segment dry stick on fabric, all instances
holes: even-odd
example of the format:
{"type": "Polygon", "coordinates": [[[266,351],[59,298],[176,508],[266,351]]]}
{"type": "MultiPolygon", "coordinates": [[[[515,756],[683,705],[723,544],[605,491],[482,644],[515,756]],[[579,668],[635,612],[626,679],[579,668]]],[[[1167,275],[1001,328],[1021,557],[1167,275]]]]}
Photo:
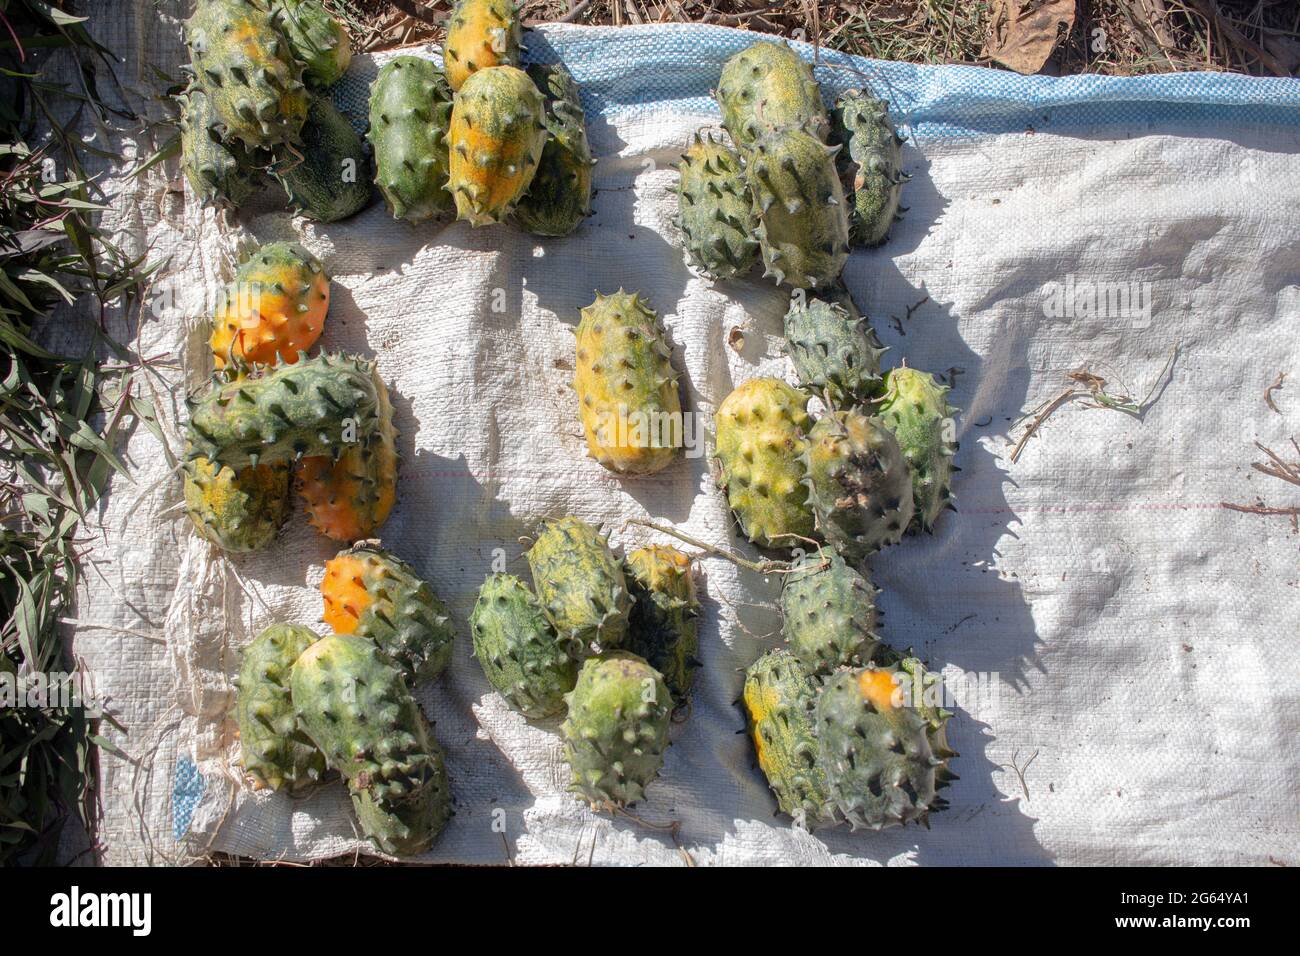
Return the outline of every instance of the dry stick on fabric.
{"type": "Polygon", "coordinates": [[[695,862],[689,853],[680,843],[679,836],[681,825],[680,821],[674,820],[664,824],[654,824],[635,815],[623,808],[615,807],[614,811],[617,815],[625,817],[641,827],[655,831],[668,833],[673,841],[676,848],[683,857],[688,867],[695,867],[695,862]]]}
{"type": "Polygon", "coordinates": [[[1278,414],[1282,414],[1275,404],[1272,393],[1283,388],[1285,377],[1285,372],[1279,372],[1274,382],[1267,387],[1264,393],[1264,400],[1268,407],[1274,412],[1278,414]]]}
{"type": "Polygon", "coordinates": [[[1009,457],[1011,462],[1016,462],[1030,439],[1047,419],[1064,404],[1074,399],[1090,398],[1092,403],[1082,406],[1086,408],[1106,408],[1140,418],[1151,405],[1161,383],[1170,371],[1177,354],[1177,345],[1171,351],[1169,358],[1141,401],[1135,401],[1129,394],[1111,395],[1105,391],[1106,380],[1094,374],[1085,367],[1066,374],[1069,380],[1085,388],[1071,386],[1019,419],[1012,427],[1014,428],[1027,418],[1032,418],[1025,431],[1015,445],[1009,457]]]}
{"type": "MultiPolygon", "coordinates": [[[[1300,486],[1300,458],[1294,463],[1286,462],[1271,449],[1256,441],[1256,446],[1268,456],[1272,464],[1258,462],[1252,463],[1252,469],[1295,485],[1300,486]]],[[[1300,533],[1300,507],[1271,507],[1261,503],[1257,505],[1246,505],[1220,501],[1220,506],[1233,511],[1269,516],[1288,516],[1291,520],[1293,533],[1300,533]]],[[[1300,457],[1300,446],[1293,437],[1290,442],[1300,457]]]]}
{"type": "MultiPolygon", "coordinates": [[[[739,566],[763,575],[776,573],[781,574],[788,573],[794,568],[790,561],[766,560],[760,562],[750,561],[729,550],[708,544],[676,530],[640,519],[628,519],[624,525],[624,529],[629,525],[639,525],[676,538],[686,543],[699,548],[711,555],[723,558],[739,566]]],[[[796,535],[791,535],[805,541],[816,544],[809,539],[796,535]]]]}
{"type": "Polygon", "coordinates": [[[1026,803],[1030,802],[1030,795],[1025,776],[1025,773],[1037,757],[1040,751],[1035,750],[1022,767],[1017,764],[1020,750],[1018,748],[1014,753],[1009,765],[998,765],[999,769],[1012,769],[1018,779],[1025,797],[1026,803]]]}

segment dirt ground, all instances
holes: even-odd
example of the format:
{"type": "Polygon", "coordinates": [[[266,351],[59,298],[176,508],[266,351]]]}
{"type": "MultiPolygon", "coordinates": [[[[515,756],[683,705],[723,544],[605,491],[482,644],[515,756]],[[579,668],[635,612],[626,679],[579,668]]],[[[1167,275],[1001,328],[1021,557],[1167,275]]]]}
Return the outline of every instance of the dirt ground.
{"type": "MultiPolygon", "coordinates": [[[[1124,75],[1192,70],[1228,71],[1267,76],[1300,76],[1300,4],[1293,0],[918,0],[777,0],[524,0],[525,21],[613,25],[679,22],[712,23],[806,40],[855,54],[912,62],[983,65],[1051,75],[1089,73],[1124,75]]],[[[326,0],[326,5],[349,24],[359,48],[372,51],[440,37],[452,0],[326,0]]]]}

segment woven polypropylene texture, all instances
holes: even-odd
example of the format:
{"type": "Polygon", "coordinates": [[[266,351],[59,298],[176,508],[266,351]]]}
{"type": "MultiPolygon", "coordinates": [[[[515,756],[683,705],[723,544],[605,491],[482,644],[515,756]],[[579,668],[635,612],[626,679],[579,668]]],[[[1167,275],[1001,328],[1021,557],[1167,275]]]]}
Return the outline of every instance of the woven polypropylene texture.
{"type": "MultiPolygon", "coordinates": [[[[1295,368],[1299,214],[1293,199],[1300,98],[1293,82],[1200,74],[1147,78],[1027,78],[989,70],[879,63],[821,51],[817,75],[828,94],[865,80],[893,103],[906,132],[907,214],[882,249],[854,252],[845,280],[891,350],[886,357],[949,376],[959,414],[958,513],[874,560],[888,642],[923,654],[955,687],[953,806],[925,830],[799,832],[776,816],[735,709],[743,668],[779,641],[778,584],[714,559],[703,560],[702,669],[692,709],[637,820],[594,816],[567,794],[555,723],[529,723],[503,706],[471,658],[465,620],[498,551],[515,573],[526,573],[519,542],[543,517],[571,513],[604,523],[624,550],[660,538],[626,520],[650,517],[717,545],[740,546],[704,458],[691,458],[648,480],[617,480],[585,456],[570,381],[576,313],[598,290],[640,289],[666,319],[690,409],[707,421],[733,387],[759,374],[792,375],[779,341],[788,294],[758,279],[712,284],[682,263],[672,163],[696,129],[718,122],[709,93],[726,58],[758,38],[725,28],[672,27],[547,28],[529,35],[530,58],[565,62],[582,85],[597,168],[595,214],[572,238],[539,242],[510,227],[394,223],[380,204],[342,224],[294,221],[269,200],[227,230],[185,196],[159,195],[158,180],[115,177],[118,222],[135,243],[171,255],[177,307],[141,328],[141,347],[182,356],[174,398],[207,375],[203,322],[241,244],[295,237],[324,259],[335,281],[323,346],[376,356],[394,394],[403,461],[399,503],[382,534],[449,602],[462,636],[450,673],[419,695],[447,752],[458,813],[427,859],[464,862],[681,863],[683,850],[699,863],[1188,863],[1296,861],[1300,682],[1292,646],[1300,614],[1290,525],[1223,509],[1221,502],[1284,497],[1250,466],[1258,441],[1282,449],[1300,410],[1281,390],[1273,413],[1262,394],[1279,372],[1295,368]],[[1011,463],[1021,413],[1059,395],[1082,366],[1151,405],[1138,417],[1068,402],[1011,463]]],[[[341,786],[298,801],[247,789],[229,714],[239,649],[269,622],[318,620],[321,565],[336,550],[297,519],[271,552],[225,560],[189,533],[157,441],[142,429],[129,448],[144,495],[114,486],[101,523],[110,587],[91,582],[84,622],[163,635],[165,651],[85,626],[77,643],[125,709],[154,757],[151,774],[105,755],[108,844],[120,859],[138,859],[184,829],[172,856],[216,850],[300,860],[361,849],[341,786]]],[[[110,45],[167,66],[181,60],[174,19],[97,23],[110,45]]],[[[358,58],[336,99],[360,119],[368,82],[386,55],[358,58]]],[[[170,447],[179,450],[180,402],[162,399],[170,447]]]]}

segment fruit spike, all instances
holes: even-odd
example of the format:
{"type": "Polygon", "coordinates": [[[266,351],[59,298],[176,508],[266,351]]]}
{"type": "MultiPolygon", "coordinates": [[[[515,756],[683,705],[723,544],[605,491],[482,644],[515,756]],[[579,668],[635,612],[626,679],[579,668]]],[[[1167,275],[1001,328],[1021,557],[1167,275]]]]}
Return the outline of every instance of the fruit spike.
{"type": "Polygon", "coordinates": [[[411,685],[437,678],[450,663],[455,635],[448,608],[409,564],[370,541],[340,552],[325,565],[325,575],[320,586],[324,607],[323,622],[337,634],[354,634],[374,643],[400,666],[411,685]]]}
{"type": "Polygon", "coordinates": [[[592,304],[582,310],[576,333],[575,391],[590,455],[607,468],[619,474],[646,475],[661,471],[674,461],[682,444],[682,413],[676,373],[670,363],[671,351],[664,328],[639,293],[626,294],[622,289],[609,296],[599,294],[592,304]]]}
{"type": "Polygon", "coordinates": [[[698,656],[698,627],[699,605],[689,556],[674,547],[653,545],[633,551],[627,558],[627,575],[634,601],[630,617],[627,649],[643,658],[662,675],[673,697],[675,710],[680,711],[687,706],[697,670],[701,665],[698,656]]]}
{"type": "Polygon", "coordinates": [[[279,144],[297,142],[308,108],[306,89],[302,81],[302,67],[292,58],[287,41],[262,5],[251,0],[199,0],[193,15],[186,23],[186,35],[196,79],[208,94],[224,140],[237,140],[252,148],[270,148],[279,144]]]}
{"type": "Polygon", "coordinates": [[[301,626],[278,624],[267,628],[243,651],[236,704],[243,767],[255,782],[256,787],[298,792],[317,784],[326,774],[326,758],[302,730],[290,697],[290,672],[295,660],[319,638],[312,630],[301,626]]]}
{"type": "Polygon", "coordinates": [[[443,755],[406,683],[400,668],[373,643],[355,635],[330,635],[314,643],[295,661],[291,677],[292,702],[305,732],[324,754],[329,765],[345,777],[362,829],[385,852],[403,856],[427,850],[451,814],[451,797],[443,755]]]}
{"type": "Polygon", "coordinates": [[[544,98],[527,74],[514,66],[494,66],[472,73],[455,95],[449,132],[450,170],[447,184],[456,204],[457,218],[478,226],[500,222],[509,216],[533,180],[546,140],[544,98]]]}
{"type": "Polygon", "coordinates": [[[533,234],[545,236],[564,236],[576,229],[591,212],[592,172],[595,162],[590,152],[578,87],[562,64],[552,66],[532,65],[527,72],[546,99],[545,122],[547,137],[533,181],[515,209],[515,217],[522,227],[533,234]]]}
{"type": "Polygon", "coordinates": [[[832,799],[852,827],[878,829],[915,821],[928,824],[928,813],[943,809],[948,803],[935,793],[955,777],[946,765],[957,754],[947,746],[944,728],[951,714],[927,699],[937,695],[937,676],[926,674],[919,661],[911,657],[889,666],[840,671],[822,690],[815,709],[819,762],[825,771],[832,799]]]}
{"type": "Polygon", "coordinates": [[[953,417],[959,410],[947,403],[948,386],[942,385],[930,374],[903,366],[890,372],[885,379],[885,393],[879,408],[880,419],[893,433],[908,465],[911,476],[915,509],[911,530],[932,531],[937,518],[945,508],[952,508],[951,478],[955,468],[952,462],[959,445],[951,435],[955,428],[953,417]]]}
{"type": "Polygon", "coordinates": [[[316,0],[273,0],[272,10],[273,18],[284,34],[293,56],[303,67],[304,80],[310,85],[321,89],[331,86],[343,77],[351,62],[352,51],[348,35],[340,23],[316,0]]]}
{"type": "Polygon", "coordinates": [[[570,789],[596,809],[619,809],[643,798],[647,786],[654,780],[662,766],[671,722],[672,699],[661,675],[640,657],[626,652],[616,651],[585,661],[573,690],[564,698],[569,712],[561,728],[565,756],[573,775],[570,789]]]}
{"type": "Polygon", "coordinates": [[[237,270],[234,279],[225,289],[215,312],[210,343],[216,367],[221,369],[232,359],[242,363],[274,364],[279,361],[291,364],[315,344],[322,331],[330,300],[330,278],[317,258],[296,243],[278,242],[263,246],[252,254],[237,270]]]}
{"type": "Polygon", "coordinates": [[[207,458],[196,458],[183,463],[183,494],[186,510],[198,534],[226,552],[249,552],[263,549],[273,541],[286,520],[290,511],[288,493],[289,469],[287,465],[261,465],[236,472],[228,467],[217,468],[207,458]]]}
{"type": "Polygon", "coordinates": [[[530,718],[538,719],[557,715],[565,711],[564,695],[572,690],[577,678],[578,664],[564,649],[536,598],[523,582],[511,575],[498,573],[490,576],[483,583],[470,619],[474,650],[487,679],[512,707],[530,718]]]}
{"type": "Polygon", "coordinates": [[[755,142],[745,173],[754,199],[755,213],[759,221],[758,234],[766,275],[794,288],[820,288],[838,281],[849,253],[849,223],[843,191],[834,162],[835,149],[799,129],[787,128],[767,133],[755,142]]]}
{"type": "Polygon", "coordinates": [[[903,140],[893,125],[888,112],[888,103],[863,90],[849,90],[839,98],[834,114],[836,140],[847,147],[837,157],[841,176],[851,209],[851,235],[854,245],[877,246],[884,242],[894,221],[899,218],[902,185],[911,177],[901,171],[901,147],[903,140]]]}
{"type": "Polygon", "coordinates": [[[288,462],[311,455],[341,456],[352,444],[369,440],[380,426],[380,391],[383,387],[375,363],[347,355],[329,353],[226,382],[219,374],[202,397],[188,401],[191,410],[187,431],[191,458],[203,457],[238,470],[260,463],[288,462]]]}
{"type": "Polygon", "coordinates": [[[817,686],[795,658],[784,649],[776,649],[760,657],[746,671],[742,698],[747,724],[759,767],[776,797],[780,811],[793,817],[807,829],[837,822],[825,774],[819,763],[814,721],[817,686]]]}
{"type": "Polygon", "coordinates": [[[712,137],[703,138],[697,133],[693,143],[682,156],[678,188],[680,224],[685,236],[686,249],[692,262],[711,277],[721,279],[743,276],[758,262],[757,219],[754,212],[752,195],[745,179],[740,155],[712,137]]]}
{"type": "Polygon", "coordinates": [[[519,66],[522,35],[519,9],[509,0],[457,0],[450,14],[444,46],[444,64],[452,90],[459,91],[471,74],[478,70],[502,65],[519,66]]]}
{"type": "Polygon", "coordinates": [[[446,186],[449,169],[447,137],[452,107],[452,95],[443,71],[432,61],[412,56],[399,56],[384,65],[372,85],[369,106],[370,127],[368,132],[376,167],[376,182],[394,218],[417,222],[450,213],[454,206],[452,197],[446,186]]]}
{"type": "Polygon", "coordinates": [[[912,517],[914,508],[909,470],[893,434],[879,421],[855,410],[829,412],[817,422],[809,432],[803,458],[810,501],[822,536],[851,563],[860,566],[871,553],[899,541],[912,517]]]}
{"type": "Polygon", "coordinates": [[[783,323],[788,353],[794,365],[802,387],[826,398],[833,407],[849,407],[871,400],[881,390],[880,356],[886,351],[865,318],[861,317],[845,289],[834,287],[821,298],[795,295],[783,323]]]}
{"type": "Polygon", "coordinates": [[[382,380],[376,377],[377,418],[373,430],[348,447],[336,462],[328,456],[312,456],[301,460],[296,472],[296,487],[303,502],[310,524],[327,537],[337,541],[353,542],[372,537],[388,518],[395,503],[399,458],[397,438],[388,391],[382,380]]]}
{"type": "Polygon", "coordinates": [[[250,198],[262,178],[247,150],[239,142],[223,143],[213,128],[219,122],[212,109],[210,99],[200,86],[193,85],[177,98],[180,106],[181,156],[184,173],[192,190],[204,205],[220,208],[238,208],[250,198]]]}
{"type": "Polygon", "coordinates": [[[546,522],[527,555],[539,601],[570,654],[578,658],[589,652],[588,645],[594,642],[603,650],[619,646],[625,641],[631,601],[621,563],[609,549],[607,535],[601,535],[599,529],[574,516],[546,522]]]}
{"type": "Polygon", "coordinates": [[[716,413],[717,457],[721,466],[721,484],[743,533],[754,543],[765,548],[795,548],[814,534],[815,524],[804,483],[806,467],[802,457],[807,443],[805,430],[811,422],[806,410],[807,397],[779,379],[757,378],[738,386],[724,401],[716,413]]]}
{"type": "Polygon", "coordinates": [[[803,60],[784,42],[759,41],[729,59],[723,67],[716,95],[723,114],[723,124],[742,153],[750,150],[761,136],[771,129],[800,129],[825,142],[829,129],[829,120],[811,66],[803,60]]]}
{"type": "Polygon", "coordinates": [[[864,575],[850,566],[832,549],[824,548],[800,559],[790,573],[784,576],[780,602],[783,619],[782,631],[791,652],[805,670],[816,676],[826,676],[843,666],[863,666],[870,662],[881,640],[876,633],[878,618],[875,601],[878,592],[864,575]]]}
{"type": "Polygon", "coordinates": [[[274,177],[284,190],[294,211],[316,221],[333,222],[352,216],[369,205],[372,192],[369,154],[363,141],[347,118],[338,111],[327,97],[312,95],[308,118],[301,132],[301,144],[292,154],[286,149],[277,150],[277,168],[272,169],[274,177]]]}

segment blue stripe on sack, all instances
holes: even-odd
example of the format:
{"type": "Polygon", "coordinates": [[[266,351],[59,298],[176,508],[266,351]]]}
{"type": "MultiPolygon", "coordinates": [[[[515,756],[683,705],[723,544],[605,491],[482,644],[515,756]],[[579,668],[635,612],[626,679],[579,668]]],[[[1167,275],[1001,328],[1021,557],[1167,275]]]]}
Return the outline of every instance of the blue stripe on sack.
{"type": "MultiPolygon", "coordinates": [[[[1143,77],[1076,76],[1055,78],[974,67],[917,65],[859,57],[820,49],[816,74],[829,101],[847,88],[866,85],[891,102],[892,110],[918,137],[943,139],[1035,130],[1075,131],[1100,127],[1198,126],[1208,130],[1225,125],[1262,124],[1300,128],[1300,82],[1293,79],[1249,77],[1223,73],[1182,73],[1143,77]]],[[[563,61],[580,83],[586,110],[612,116],[679,110],[686,113],[719,114],[710,94],[728,57],[767,36],[722,27],[669,24],[634,27],[542,26],[528,34],[526,59],[533,63],[563,61]]],[[[812,45],[793,41],[792,46],[811,63],[815,59],[812,45]]]]}

